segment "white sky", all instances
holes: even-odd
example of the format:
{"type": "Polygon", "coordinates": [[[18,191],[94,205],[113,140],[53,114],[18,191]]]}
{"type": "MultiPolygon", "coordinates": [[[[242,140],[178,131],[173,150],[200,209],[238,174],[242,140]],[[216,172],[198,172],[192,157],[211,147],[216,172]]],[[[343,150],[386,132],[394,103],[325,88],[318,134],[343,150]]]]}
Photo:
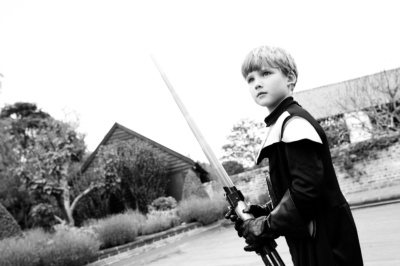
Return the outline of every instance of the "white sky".
{"type": "Polygon", "coordinates": [[[226,0],[176,1],[170,0],[124,1],[78,0],[60,1],[54,0],[42,1],[0,0],[0,68],[1,78],[0,107],[20,101],[33,102],[55,118],[64,119],[64,109],[72,110],[79,114],[81,132],[86,134],[86,140],[89,150],[94,150],[115,122],[119,123],[163,145],[195,160],[206,161],[205,157],[152,61],[149,54],[154,54],[156,58],[217,156],[222,156],[221,148],[233,124],[243,117],[262,121],[267,114],[266,109],[257,106],[251,98],[240,72],[241,63],[246,54],[255,47],[266,44],[285,48],[294,56],[299,69],[299,78],[296,90],[309,89],[394,68],[400,67],[400,30],[399,1],[329,1],[276,1],[226,0]]]}

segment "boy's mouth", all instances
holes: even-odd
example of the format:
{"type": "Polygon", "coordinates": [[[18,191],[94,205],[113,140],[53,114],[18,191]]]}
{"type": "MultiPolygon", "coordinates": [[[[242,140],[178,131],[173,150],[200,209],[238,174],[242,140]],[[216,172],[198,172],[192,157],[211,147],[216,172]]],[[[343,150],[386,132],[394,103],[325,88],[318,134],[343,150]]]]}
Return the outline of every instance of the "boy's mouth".
{"type": "Polygon", "coordinates": [[[257,95],[257,97],[268,94],[265,92],[259,92],[257,95]]]}

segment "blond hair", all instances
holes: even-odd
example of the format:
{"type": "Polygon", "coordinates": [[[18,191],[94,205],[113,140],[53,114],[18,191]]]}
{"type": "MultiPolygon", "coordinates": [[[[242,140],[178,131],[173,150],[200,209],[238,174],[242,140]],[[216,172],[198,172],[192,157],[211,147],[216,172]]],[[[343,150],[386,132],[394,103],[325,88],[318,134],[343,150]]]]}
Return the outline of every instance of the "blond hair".
{"type": "Polygon", "coordinates": [[[265,46],[261,46],[252,50],[245,58],[242,64],[242,69],[241,69],[243,77],[246,78],[248,74],[254,71],[259,71],[266,67],[276,68],[280,69],[285,76],[287,76],[292,72],[296,77],[297,82],[298,72],[297,67],[293,58],[288,52],[283,49],[279,47],[265,46]]]}

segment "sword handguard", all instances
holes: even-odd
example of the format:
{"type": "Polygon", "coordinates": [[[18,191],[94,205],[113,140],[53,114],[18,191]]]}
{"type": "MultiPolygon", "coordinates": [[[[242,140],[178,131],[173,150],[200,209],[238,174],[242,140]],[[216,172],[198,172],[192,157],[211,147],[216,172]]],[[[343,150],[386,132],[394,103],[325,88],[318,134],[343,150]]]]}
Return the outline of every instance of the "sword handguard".
{"type": "Polygon", "coordinates": [[[247,206],[247,205],[244,201],[244,197],[240,190],[239,190],[234,186],[232,187],[223,187],[224,190],[226,194],[225,195],[227,200],[231,206],[235,211],[239,218],[244,221],[251,218],[254,218],[254,216],[248,213],[243,213],[243,211],[247,206]]]}

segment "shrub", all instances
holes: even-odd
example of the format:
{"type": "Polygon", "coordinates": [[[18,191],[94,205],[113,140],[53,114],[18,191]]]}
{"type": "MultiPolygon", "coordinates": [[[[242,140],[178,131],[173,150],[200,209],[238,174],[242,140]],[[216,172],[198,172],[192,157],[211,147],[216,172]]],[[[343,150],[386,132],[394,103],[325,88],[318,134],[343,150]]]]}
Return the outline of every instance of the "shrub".
{"type": "Polygon", "coordinates": [[[0,265],[9,266],[17,265],[22,266],[34,266],[39,265],[40,260],[39,251],[39,247],[43,246],[49,239],[49,235],[45,233],[40,229],[37,229],[26,232],[24,237],[16,237],[5,239],[0,242],[0,265]]]}
{"type": "Polygon", "coordinates": [[[138,207],[141,212],[148,213],[148,207],[153,200],[164,195],[169,182],[167,176],[167,161],[164,155],[160,153],[147,142],[139,139],[130,139],[132,140],[120,141],[101,147],[98,153],[98,168],[102,174],[107,179],[107,183],[115,189],[123,202],[132,208],[138,207]]]}
{"type": "Polygon", "coordinates": [[[28,231],[23,237],[16,237],[3,240],[0,244],[0,265],[39,266],[45,266],[50,265],[54,266],[83,265],[85,259],[95,254],[95,253],[99,248],[99,241],[94,237],[84,233],[72,232],[65,230],[61,230],[52,235],[43,231],[41,228],[28,231]]]}
{"type": "Polygon", "coordinates": [[[209,198],[209,196],[206,191],[199,178],[193,170],[189,170],[185,177],[184,183],[182,191],[182,199],[184,200],[188,199],[192,197],[205,198],[209,198]]]}
{"type": "Polygon", "coordinates": [[[148,214],[146,222],[143,225],[141,229],[141,235],[144,235],[151,234],[163,231],[171,228],[176,226],[180,224],[180,219],[178,216],[176,211],[172,210],[170,211],[153,211],[148,214]]]}
{"type": "Polygon", "coordinates": [[[18,224],[8,211],[4,208],[2,204],[0,204],[0,240],[6,238],[15,236],[22,235],[22,232],[18,224]]]}
{"type": "Polygon", "coordinates": [[[68,230],[61,230],[56,232],[50,241],[48,241],[46,246],[41,250],[40,255],[41,260],[44,265],[65,266],[69,266],[84,265],[84,259],[88,258],[96,253],[99,249],[100,243],[95,237],[83,232],[81,232],[78,230],[74,231],[68,230]]]}
{"type": "Polygon", "coordinates": [[[160,211],[164,211],[173,209],[177,207],[177,202],[174,197],[168,196],[170,197],[160,197],[154,200],[151,204],[149,209],[152,210],[160,211]]]}
{"type": "Polygon", "coordinates": [[[32,219],[34,227],[40,227],[47,231],[50,231],[51,229],[57,222],[55,218],[56,210],[51,204],[47,203],[40,203],[34,206],[33,206],[30,212],[30,215],[32,219]]]}
{"type": "Polygon", "coordinates": [[[204,225],[210,224],[222,218],[227,210],[227,202],[219,199],[215,199],[195,198],[193,197],[186,200],[181,201],[178,207],[179,214],[181,221],[186,223],[193,222],[199,222],[204,225]]]}
{"type": "Polygon", "coordinates": [[[134,241],[137,236],[139,235],[139,231],[143,224],[146,218],[145,216],[137,212],[130,211],[125,213],[112,216],[98,221],[97,225],[95,226],[95,230],[101,243],[101,249],[112,247],[125,244],[134,241]]]}

